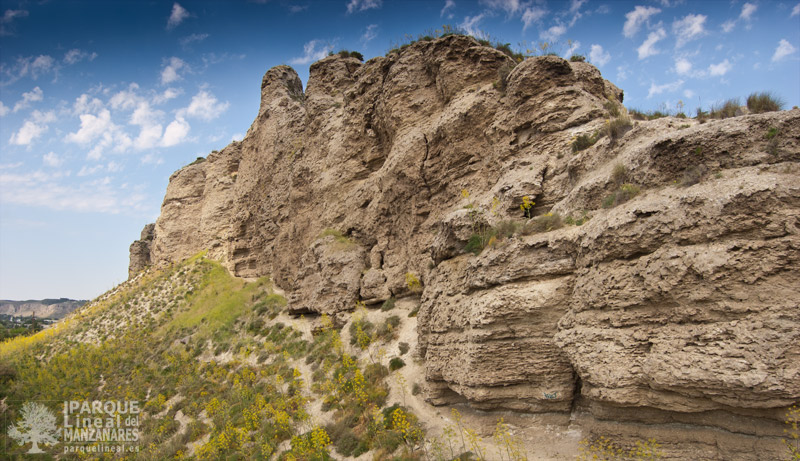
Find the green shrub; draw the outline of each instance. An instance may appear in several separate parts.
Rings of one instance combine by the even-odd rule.
[[[626,183],[628,184],[623,184],[615,191],[605,197],[602,203],[603,208],[611,208],[626,202],[630,200],[640,193],[640,188],[634,184]]]
[[[419,306],[416,306],[408,315],[409,318],[412,318],[417,316],[419,311]]]
[[[608,120],[600,131],[601,136],[609,136],[613,140],[620,138],[632,127],[632,123],[629,117],[625,116],[620,116],[613,119]]]
[[[408,343],[406,342],[400,342],[398,346],[401,355],[404,355],[409,351],[410,347]]]
[[[378,328],[376,334],[377,337],[385,341],[393,339],[397,335],[396,331],[401,322],[401,320],[398,316],[394,315],[385,320]]]
[[[712,106],[708,115],[711,118],[719,119],[723,119],[732,117],[736,116],[740,108],[740,102],[738,98],[732,98],[727,100],[720,104],[716,104]]]
[[[576,137],[572,144],[572,149],[573,153],[586,149],[592,146],[597,140],[594,136],[591,136],[587,134],[581,134]]]
[[[391,359],[389,363],[389,367],[390,371],[395,371],[405,366],[405,362],[400,358],[399,357],[395,357]]]
[[[343,58],[347,58],[349,57],[358,59],[358,60],[363,62],[364,59],[362,54],[360,52],[354,51],[342,50],[338,52],[339,56]],[[332,56],[332,52],[328,54]]]
[[[756,114],[774,111],[780,111],[785,105],[784,101],[780,98],[768,92],[757,92],[749,95],[747,99],[747,106],[750,112]]]
[[[563,221],[559,214],[551,212],[537,217],[527,222],[522,229],[522,233],[525,235],[530,235],[534,233],[548,232],[559,228],[563,227]]]
[[[503,220],[498,223],[495,228],[496,230],[496,235],[500,238],[509,238],[513,236],[521,227],[521,223],[511,220]]]
[[[614,183],[621,185],[628,181],[629,171],[627,167],[623,163],[619,162],[614,165],[611,178]]]
[[[422,390],[421,391],[421,387],[418,383],[414,383],[412,387],[412,395],[414,395],[415,396],[420,394]]]
[[[628,111],[629,116],[634,120],[653,120],[666,117],[669,115],[667,113],[659,110],[653,110],[645,112],[631,107]]]
[[[576,55],[574,54],[568,59],[572,62],[585,62],[586,58],[585,56],[581,55]]]
[[[779,133],[779,129],[775,127],[770,127],[768,131],[765,136],[766,139],[770,140],[776,137]]]
[[[604,103],[604,108],[608,111],[610,115],[614,117],[618,117],[620,114],[619,105],[615,102],[611,100],[609,100]]]
[[[384,302],[381,306],[381,311],[389,311],[395,308],[395,305],[396,301],[394,297],[391,297],[385,301]]]

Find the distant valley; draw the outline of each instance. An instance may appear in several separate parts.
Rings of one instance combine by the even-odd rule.
[[[74,300],[66,298],[61,298],[57,299],[29,300],[20,301],[0,300],[0,315],[15,317],[30,317],[34,315],[38,318],[45,319],[60,319],[64,317],[87,302],[86,300]]]

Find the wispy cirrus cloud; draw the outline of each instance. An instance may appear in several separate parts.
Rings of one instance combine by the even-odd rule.
[[[30,91],[22,94],[22,99],[15,104],[13,110],[14,113],[29,107],[32,102],[38,102],[43,100],[43,92],[40,87],[36,86]]]
[[[590,49],[589,58],[590,62],[598,67],[602,67],[603,66],[610,61],[611,57],[609,53],[605,51],[601,45],[597,44],[592,44]]]
[[[650,33],[645,41],[637,48],[638,57],[639,61],[648,57],[659,54],[661,52],[655,46],[657,42],[664,39],[667,35],[665,30],[661,27]]]
[[[773,63],[774,62],[778,62],[782,60],[786,57],[796,52],[798,50],[785,39],[781,39],[771,59]]]
[[[656,85],[655,83],[651,83],[651,85],[649,89],[647,98],[650,98],[655,95],[661,94],[667,92],[674,92],[678,90],[683,84],[685,80],[679,80],[677,81],[660,85]]]
[[[98,55],[94,52],[90,53],[86,51],[78,49],[70,49],[65,55],[63,59],[64,63],[68,65],[73,65],[84,60],[93,61]]]
[[[377,37],[378,24],[369,24],[366,28],[359,41],[365,46],[371,41]]]
[[[631,38],[640,30],[642,25],[646,23],[650,17],[655,15],[661,12],[661,8],[637,6],[631,11],[625,14],[626,20],[623,26],[623,35],[626,37]]]
[[[676,36],[676,47],[680,48],[688,42],[701,37],[707,33],[703,26],[708,16],[696,14],[689,14],[683,18],[672,23],[672,28],[673,32]]]
[[[322,40],[315,39],[306,43],[303,48],[303,55],[299,57],[296,57],[290,60],[290,63],[294,65],[304,65],[324,58],[333,50],[334,46],[333,44],[322,41]]]
[[[451,12],[455,9],[456,5],[456,4],[454,0],[446,0],[444,5],[440,12],[440,17],[445,17],[446,14],[448,18],[453,18],[453,13]]]
[[[16,18],[27,17],[30,13],[26,10],[15,10],[9,9],[4,12],[3,17],[0,17],[0,36],[7,36],[14,35],[13,22]]]
[[[205,33],[201,34],[194,33],[179,40],[179,43],[183,49],[189,48],[191,44],[201,42],[208,38],[209,34]]]
[[[161,72],[161,83],[164,85],[180,80],[182,78],[181,73],[189,71],[190,69],[187,63],[181,59],[174,56],[165,61],[165,62]]]
[[[186,9],[176,2],[175,2],[172,9],[171,13],[168,19],[166,28],[169,30],[174,28],[181,24],[184,20],[190,16],[190,13]]]
[[[365,11],[371,9],[379,9],[382,5],[382,0],[351,0],[346,4],[347,13],[351,14],[355,12]]]

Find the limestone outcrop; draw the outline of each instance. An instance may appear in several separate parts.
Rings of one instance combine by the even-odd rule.
[[[357,300],[373,306],[391,297],[420,296],[418,354],[425,364],[428,400],[434,404],[467,403],[479,409],[569,414],[593,433],[636,438],[657,436],[672,458],[723,459],[772,459],[781,448],[782,414],[800,395],[800,109],[705,121],[674,118],[635,122],[629,130],[613,131],[612,122],[625,116],[622,93],[591,65],[550,56],[530,58],[518,64],[499,51],[462,35],[421,42],[366,62],[332,55],[312,65],[306,91],[293,69],[278,65],[263,76],[259,113],[244,139],[176,172],[171,178],[149,250],[149,264],[167,264],[206,249],[238,276],[271,276],[289,295],[289,312],[340,314],[353,309]],[[131,271],[147,264],[146,245],[132,245]],[[609,132],[583,151],[572,152],[576,137]],[[408,285],[411,278],[421,280],[421,293]]]

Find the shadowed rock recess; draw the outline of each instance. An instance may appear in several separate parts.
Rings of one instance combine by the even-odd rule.
[[[418,352],[426,367],[426,396],[433,405],[465,403],[482,410],[561,413],[589,433],[622,439],[657,437],[668,457],[700,459],[774,459],[782,453],[783,414],[800,396],[800,109],[704,122],[669,117],[635,124],[629,131],[573,153],[573,140],[602,130],[622,107],[623,94],[591,65],[550,56],[526,59],[501,78],[513,63],[505,54],[460,35],[415,44],[365,63],[335,55],[312,64],[306,92],[295,71],[285,65],[270,69],[262,79],[260,111],[244,139],[172,174],[156,226],[131,247],[133,274],[148,264],[170,264],[206,249],[239,277],[270,275],[289,295],[289,310],[296,314],[327,313],[342,320],[361,300],[371,306],[393,297],[419,296]],[[589,221],[544,232],[495,239],[478,255],[463,250],[475,230],[507,220],[525,220],[520,206],[525,196],[534,202],[532,216],[550,213]],[[612,208],[602,202],[623,183],[636,184],[641,193]],[[407,273],[420,279],[422,291],[409,289]]]

